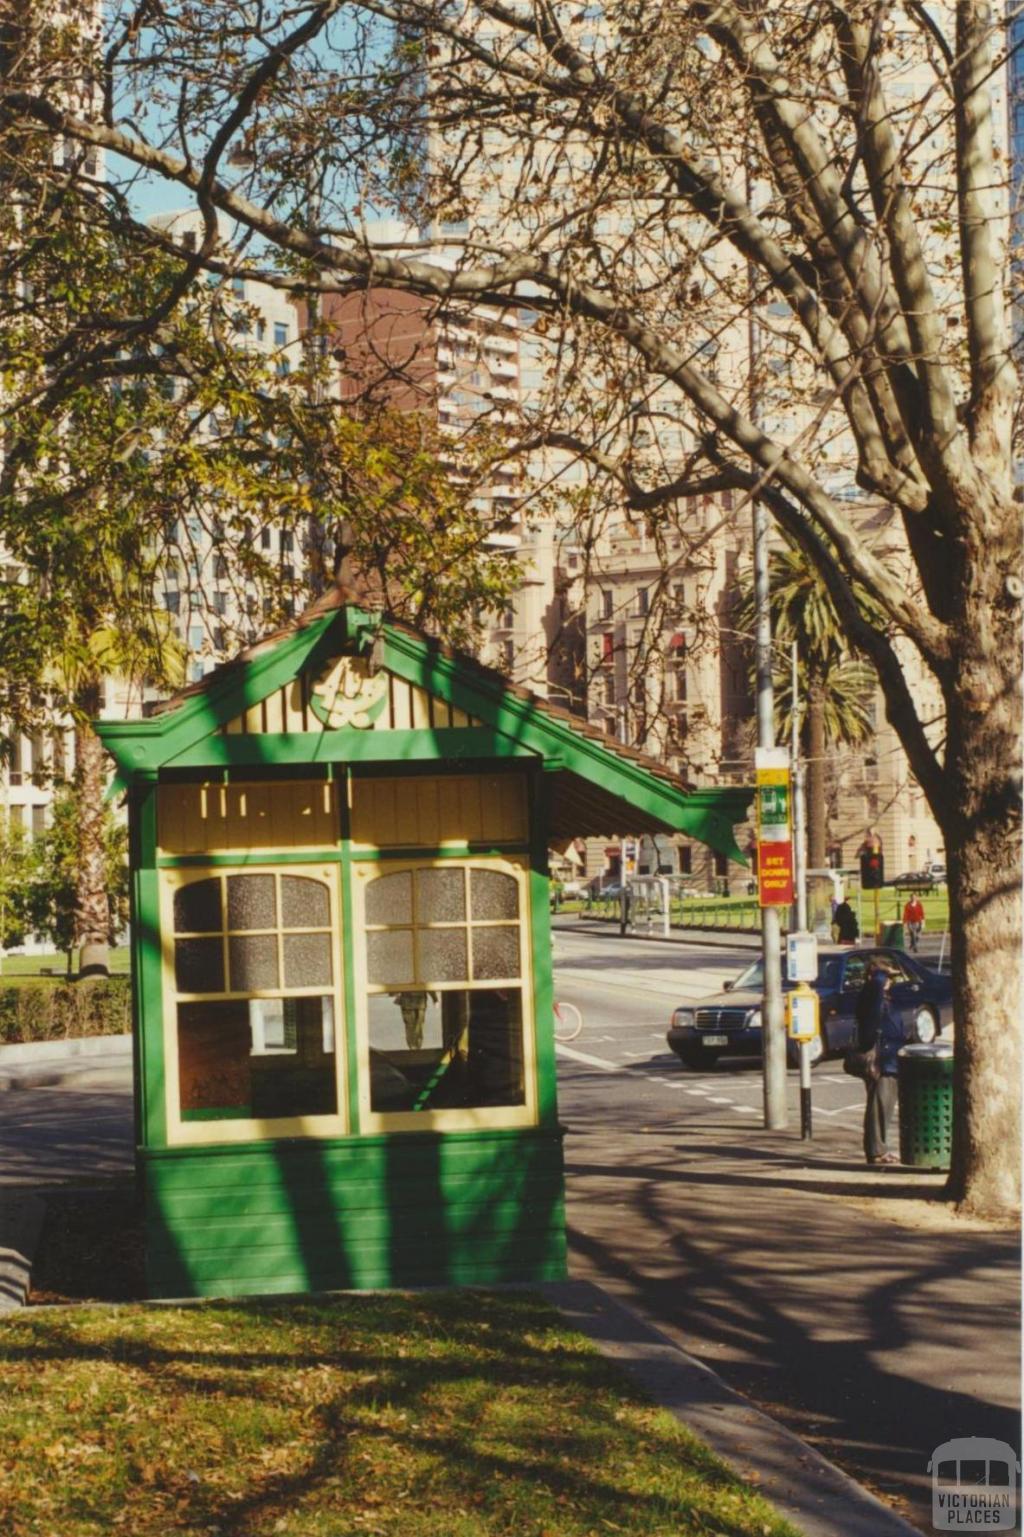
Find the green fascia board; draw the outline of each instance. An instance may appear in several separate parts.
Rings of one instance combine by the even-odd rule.
[[[158,770],[219,731],[221,727],[284,686],[321,654],[325,661],[339,638],[335,633],[347,611],[335,611],[284,638],[264,654],[228,671],[221,680],[184,700],[177,708],[150,719],[126,721],[96,721],[93,726],[107,751],[114,757],[121,775],[130,778],[137,772]]]
[[[753,788],[733,787],[680,790],[537,708],[533,703],[503,688],[499,681],[471,674],[429,642],[384,624],[383,629],[383,664],[389,671],[475,717],[522,748],[544,758],[547,768],[568,771],[662,823],[667,831],[682,832],[746,865],[749,860],[734,841],[733,824],[745,820],[754,795]]]
[[[451,764],[500,759],[537,757],[530,749],[514,742],[506,735],[486,727],[393,730],[381,731],[354,729],[299,733],[273,733],[226,735],[215,733],[194,743],[166,762],[165,767],[214,769],[268,765],[346,763],[380,763],[391,764],[444,761]]]

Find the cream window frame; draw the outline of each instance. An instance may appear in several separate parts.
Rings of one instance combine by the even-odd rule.
[[[160,906],[165,1097],[168,1144],[177,1145],[266,1141],[284,1138],[321,1138],[347,1135],[347,1076],[342,933],[343,900],[340,885],[340,865],[313,861],[276,864],[271,857],[266,863],[193,865],[160,871]],[[330,1115],[243,1118],[228,1120],[184,1121],[181,1116],[177,1003],[326,996],[332,999],[337,1113]],[[283,978],[283,934],[330,933],[332,979],[331,985],[239,991],[178,992],[175,971],[175,940],[194,931],[175,935],[174,898],[176,891],[210,877],[222,877],[222,929],[194,936],[223,939],[225,981],[231,980],[226,959],[230,936],[277,933],[279,976]],[[233,875],[266,875],[314,878],[328,890],[329,924],[284,930],[279,921],[274,930],[232,930],[228,928],[226,879]],[[275,884],[280,919],[280,879]]]
[[[357,861],[352,868],[352,897],[355,941],[353,970],[356,1004],[356,1065],[360,1127],[365,1132],[415,1131],[434,1132],[528,1127],[538,1125],[538,1103],[532,957],[532,924],[528,860],[514,856],[439,858],[428,855],[418,858]],[[440,992],[482,991],[503,986],[520,989],[524,1099],[523,1105],[404,1111],[373,1111],[370,1100],[369,996],[388,994],[401,984],[368,982],[367,933],[406,928],[431,930],[462,929],[468,935],[477,928],[517,928],[519,945],[519,977],[509,978],[465,979],[441,982],[431,980],[411,982],[410,986]],[[468,905],[465,919],[431,924],[383,924],[366,926],[366,892],[371,881],[385,875],[429,869],[481,869],[510,875],[517,881],[518,919],[472,920]]]

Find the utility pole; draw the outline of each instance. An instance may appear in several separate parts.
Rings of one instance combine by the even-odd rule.
[[[791,646],[791,777],[793,802],[794,878],[797,932],[806,933],[808,925],[807,893],[806,812],[803,769],[799,751],[799,712],[798,643],[794,639]],[[810,1042],[803,1038],[799,1045],[800,1103],[801,1139],[809,1139],[813,1136]]]
[[[787,1124],[786,1086],[787,1052],[783,1007],[780,911],[777,906],[763,906],[761,910],[762,949],[764,977],[764,997],[762,1015],[762,1047],[764,1123],[768,1129],[784,1129]],[[753,508],[753,532],[757,733],[758,747],[771,749],[775,746],[771,624],[769,600],[769,547],[770,514],[761,499],[755,497]]]
[[[794,639],[791,646],[791,774],[793,791],[794,843],[794,878],[796,905],[796,928],[803,933],[808,927],[805,776],[799,750],[799,714],[798,645]]]

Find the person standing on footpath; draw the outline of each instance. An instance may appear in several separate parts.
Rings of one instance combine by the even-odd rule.
[[[904,907],[902,919],[911,952],[917,952],[920,937],[924,929],[925,917],[924,909],[918,893],[912,893]]]
[[[863,1135],[865,1157],[869,1164],[890,1166],[900,1163],[897,1154],[888,1149],[887,1140],[897,1100],[898,1052],[905,1043],[904,1026],[899,1012],[893,1009],[888,995],[893,979],[888,968],[878,961],[870,963],[866,981],[858,1001],[856,1011],[859,1051],[868,1052],[874,1048],[877,1060],[877,1074],[866,1078],[866,1100]]]
[[[844,898],[835,908],[832,927],[836,943],[849,944],[855,943],[859,936],[859,927],[857,918],[849,902]]]

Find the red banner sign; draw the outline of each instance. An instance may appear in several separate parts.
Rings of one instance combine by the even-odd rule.
[[[759,902],[761,906],[789,906],[794,900],[793,842],[781,842],[773,841],[760,844],[758,848],[758,868]]]

